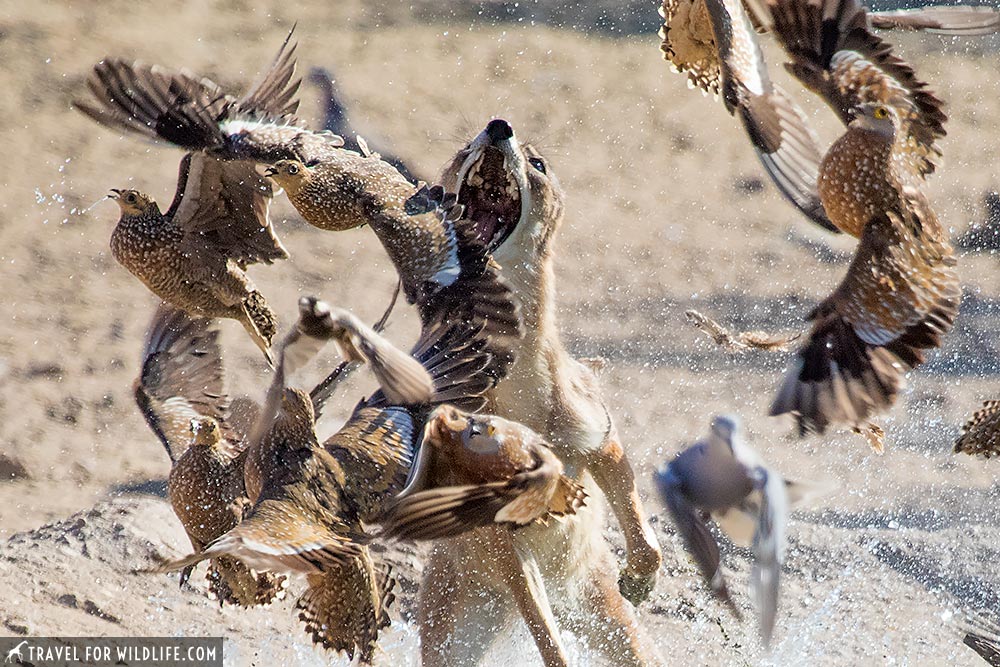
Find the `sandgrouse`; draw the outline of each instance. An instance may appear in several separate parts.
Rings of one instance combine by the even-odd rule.
[[[342,230],[368,224],[382,243],[400,276],[407,300],[418,308],[424,324],[458,318],[480,322],[495,338],[519,336],[512,322],[496,315],[496,269],[477,247],[478,242],[454,195],[437,188],[415,187],[392,166],[372,154],[367,155],[344,149],[342,138],[327,132],[314,132],[304,128],[294,116],[294,93],[298,83],[289,84],[294,63],[287,42],[263,80],[274,82],[239,100],[223,94],[213,82],[184,72],[108,58],[96,65],[87,85],[92,99],[74,101],[76,107],[101,124],[159,139],[215,158],[271,165],[267,173],[287,191],[293,204],[308,222],[323,229]],[[469,288],[478,291],[484,298],[467,299]]]
[[[306,574],[308,586],[297,605],[307,630],[318,644],[371,662],[380,629],[386,625],[393,580],[387,571],[376,567],[367,546],[366,523],[380,521],[391,499],[403,488],[411,466],[422,425],[435,405],[446,401],[477,410],[484,405],[483,395],[505,371],[506,357],[493,355],[483,329],[463,323],[426,328],[411,354],[424,371],[417,374],[399,351],[388,353],[389,343],[360,328],[345,327],[344,314],[312,298],[300,300],[300,320],[281,343],[275,377],[250,438],[244,478],[253,506],[239,524],[207,546],[203,552],[171,564],[165,569],[179,569],[205,558],[226,554],[258,569]],[[367,361],[377,360],[384,367],[378,376],[387,379],[382,389],[357,406],[345,426],[321,445],[315,432],[315,408],[308,394],[287,385],[287,378],[315,355],[326,341],[352,339]],[[407,405],[392,403],[401,398],[415,402]]]
[[[190,317],[183,311],[163,304],[153,317],[145,349],[142,372],[135,384],[135,399],[149,425],[165,447],[172,463],[168,481],[168,495],[175,513],[181,521],[195,551],[200,552],[205,546],[238,524],[247,505],[243,471],[246,434],[232,425],[217,329],[210,320]],[[220,601],[247,606],[269,603],[282,592],[283,576],[253,572],[239,561],[227,556],[212,559],[208,575],[209,589]],[[188,579],[189,568],[182,574],[182,583]]]
[[[689,86],[698,88],[704,93],[721,96],[728,111],[739,118],[764,167],[781,193],[811,220],[830,231],[840,231],[825,213],[817,188],[818,171],[822,156],[816,137],[805,114],[787,93],[771,81],[757,35],[769,27],[770,19],[760,0],[663,0],[660,10],[663,21],[660,31],[661,51],[674,70],[686,75]],[[1000,29],[1000,9],[983,6],[932,6],[903,10],[866,13],[867,27],[885,29],[924,30],[936,33],[968,36],[991,34]]]
[[[810,89],[822,96],[849,126],[845,134],[832,145],[819,165],[818,192],[827,216],[842,231],[860,239],[853,261],[841,284],[809,314],[813,324],[808,340],[798,353],[772,405],[771,415],[794,414],[801,432],[825,432],[830,425],[865,426],[870,418],[892,406],[905,382],[905,373],[924,361],[926,350],[940,346],[942,337],[953,327],[961,295],[953,251],[946,233],[922,191],[923,175],[933,170],[945,118],[939,101],[885,42],[870,32],[866,12],[856,0],[768,0],[774,32],[792,59],[788,69]]]
[[[111,251],[116,260],[163,300],[197,317],[221,317],[234,319],[241,323],[271,363],[270,344],[276,330],[276,318],[263,296],[244,271],[248,264],[286,258],[287,253],[274,234],[267,216],[272,187],[246,163],[217,161],[200,154],[190,154],[182,160],[177,193],[171,207],[164,213],[150,197],[135,190],[113,190],[111,195],[121,208],[121,216],[111,236]]]
[[[496,416],[466,413],[449,405],[438,407],[427,421],[414,470],[406,487],[397,497],[385,523],[385,535],[407,539],[435,539],[455,536],[478,527],[497,524],[518,527],[575,513],[587,497],[583,487],[563,474],[563,464],[539,435],[527,427]]]

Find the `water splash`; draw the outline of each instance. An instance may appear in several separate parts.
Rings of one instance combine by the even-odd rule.
[[[72,214],[82,216],[89,214],[96,206],[107,200],[111,199],[111,195],[105,195],[87,207],[83,209],[73,209],[69,212]]]

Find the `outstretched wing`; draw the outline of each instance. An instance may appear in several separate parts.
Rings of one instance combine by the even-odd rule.
[[[310,334],[324,317],[329,317],[329,307],[313,297],[302,297],[299,301],[299,319],[296,324],[284,337],[279,344],[277,352],[278,362],[263,403],[256,415],[256,420],[247,440],[250,448],[256,450],[270,432],[280,412],[284,393],[289,378],[300,369],[306,366],[328,342],[328,338]]]
[[[297,337],[295,346],[305,345],[308,339],[315,341],[312,345],[320,345],[332,339],[336,341],[347,362],[362,361],[368,364],[372,369],[390,403],[398,405],[415,405],[428,403],[433,395],[434,387],[432,379],[421,363],[395,346],[347,310],[332,307],[313,297],[303,297],[300,301],[300,320],[289,337]],[[293,350],[286,341],[285,351]]]
[[[157,310],[152,320],[144,349],[142,371],[134,386],[135,400],[150,427],[163,444],[172,462],[177,460],[191,440],[191,419],[200,416],[212,417],[219,423],[228,443],[237,440],[227,429],[228,404],[221,350],[218,341],[219,332],[212,320],[197,318],[164,303]]]
[[[676,69],[688,71],[689,82],[707,92],[721,93],[728,110],[739,117],[765,169],[783,195],[809,218],[829,231],[840,232],[825,215],[817,190],[818,169],[822,158],[816,137],[803,112],[786,93],[771,82],[754,27],[741,0],[665,0],[661,10],[665,20],[661,32],[663,53]]]
[[[456,536],[479,527],[498,524],[520,527],[552,517],[559,517],[574,513],[585,503],[586,493],[580,485],[562,475],[562,464],[545,444],[537,443],[531,446],[535,466],[506,480],[474,485],[436,487],[417,490],[415,485],[392,506],[384,524],[385,534],[390,537],[415,540],[437,539]],[[426,473],[422,470],[417,474],[427,479]]]
[[[868,344],[887,346],[901,338],[913,327],[933,316],[948,304],[957,309],[959,288],[953,252],[942,232],[938,220],[922,195],[914,191],[900,210],[879,215],[866,224],[854,259],[844,279],[831,296],[818,307],[819,313],[833,308],[849,322],[861,340]],[[951,328],[951,321],[936,322],[941,334]],[[902,355],[902,359],[911,368],[922,360]]]
[[[383,523],[385,537],[411,540],[431,540],[457,536],[474,529],[497,523],[496,516],[511,500],[508,482],[501,481],[477,485],[447,486],[424,490],[409,495],[392,506]]]
[[[326,319],[331,327],[322,334],[335,337],[346,357],[345,361],[363,361],[370,366],[389,402],[395,405],[415,405],[429,403],[434,393],[434,384],[431,377],[423,365],[412,356],[396,347],[348,311],[336,308],[329,310]]]
[[[301,78],[293,79],[296,67],[295,52],[298,44],[290,42],[295,29],[293,25],[270,67],[258,77],[248,90],[237,102],[237,106],[242,112],[250,114],[261,114],[269,118],[283,118],[293,122],[299,104],[296,96],[301,83]]]
[[[273,187],[271,181],[258,174],[253,164],[245,161],[232,161],[216,159],[201,152],[187,153],[181,161],[176,195],[165,216],[186,231],[185,244],[193,256],[208,251],[232,260],[244,269],[250,264],[260,262],[270,264],[275,260],[288,258],[288,253],[276,236],[268,216]]]
[[[684,540],[685,544],[715,596],[727,606],[738,619],[742,617],[730,595],[721,568],[719,548],[698,508],[693,505],[684,494],[682,481],[668,465],[666,470],[658,473],[655,479],[659,491],[672,517],[674,524]]]
[[[326,401],[336,392],[339,385],[353,372],[361,365],[354,362],[342,362],[310,391],[310,398],[312,402],[317,421],[319,419]],[[401,289],[401,283],[397,282],[390,302],[378,321],[373,324],[372,329],[379,333],[383,332],[394,307]]]
[[[932,210],[919,192],[910,192],[898,210],[880,214],[866,224],[852,264],[838,288],[812,312],[813,329],[772,405],[771,414],[796,413],[802,429],[823,432],[829,424],[862,425],[873,414],[890,406],[904,383],[904,373],[923,362],[926,350],[940,346],[942,336],[953,327],[961,294],[953,253]]]
[[[686,74],[688,85],[718,97],[722,87],[721,63],[706,3],[702,0],[663,0],[658,12],[663,19],[659,32],[662,55],[676,72]]]
[[[953,446],[956,453],[960,452],[973,456],[981,456],[988,459],[1000,453],[1000,401],[992,400],[984,402],[982,408],[974,413],[962,428],[961,433]]]
[[[334,530],[344,526],[323,524],[296,502],[287,502],[287,487],[278,487],[269,497],[260,499],[250,514],[241,523],[206,546],[204,550],[180,559],[162,564],[153,570],[159,572],[178,571],[209,558],[228,555],[240,560],[252,569],[279,572],[310,574],[317,573],[347,562],[361,553],[366,539],[363,535]]]
[[[936,141],[945,135],[943,104],[916,75],[911,66],[893,53],[891,45],[872,33],[867,12],[857,0],[767,0],[775,34],[793,60],[786,67],[807,87],[825,99],[846,124],[850,119],[850,111],[862,103],[877,103],[893,107],[902,121],[907,138],[906,148],[913,167],[920,174],[932,173],[934,161],[941,153]]]
[[[779,475],[761,466],[754,471],[755,485],[762,492],[757,525],[753,540],[754,561],[751,568],[750,587],[759,615],[759,627],[762,640],[765,646],[769,645],[772,637],[776,618],[779,595],[780,571],[784,558],[789,505],[785,484]]]
[[[92,98],[88,100],[74,99],[71,104],[78,110],[100,124],[118,130],[139,134],[152,139],[162,139],[192,150],[220,145],[222,139],[216,128],[216,119],[232,101],[213,81],[182,71],[171,71],[155,65],[147,65],[140,62],[130,63],[120,58],[106,58],[97,64],[86,83]]]
[[[917,30],[940,34],[960,36],[976,36],[992,34],[1000,30],[1000,8],[987,6],[958,6],[936,5],[930,6],[888,11],[869,12],[869,17],[872,27],[880,29]]]
[[[343,484],[345,496],[349,498],[363,522],[378,521],[393,497],[403,489],[416,456],[418,429],[409,410],[401,407],[371,407],[359,406],[342,428],[322,444],[327,452],[352,474],[346,477]]]
[[[301,156],[290,143],[297,138],[308,141],[313,136],[317,148],[340,143],[331,135],[313,134],[299,128],[299,121],[292,115],[298,106],[295,97],[300,81],[293,78],[295,45],[286,39],[271,67],[243,98],[238,99],[226,93],[212,81],[187,72],[115,58],[106,58],[97,64],[87,82],[91,99],[76,99],[72,103],[75,108],[102,125],[156,139],[160,139],[189,150],[218,150],[230,157],[273,160]],[[242,136],[249,128],[256,131],[253,137]],[[242,139],[248,146],[235,146]],[[226,128],[235,122],[236,128]]]

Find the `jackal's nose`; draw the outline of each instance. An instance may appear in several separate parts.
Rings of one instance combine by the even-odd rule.
[[[508,140],[512,138],[514,133],[510,124],[506,121],[502,119],[492,119],[486,127],[486,132],[491,141],[495,143]]]

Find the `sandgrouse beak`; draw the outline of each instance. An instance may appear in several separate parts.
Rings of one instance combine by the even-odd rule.
[[[265,177],[273,177],[279,173],[277,168],[273,166],[269,166],[265,168],[263,173]]]
[[[107,198],[115,200],[119,200],[121,193],[121,189],[110,189],[109,193],[107,196]]]

